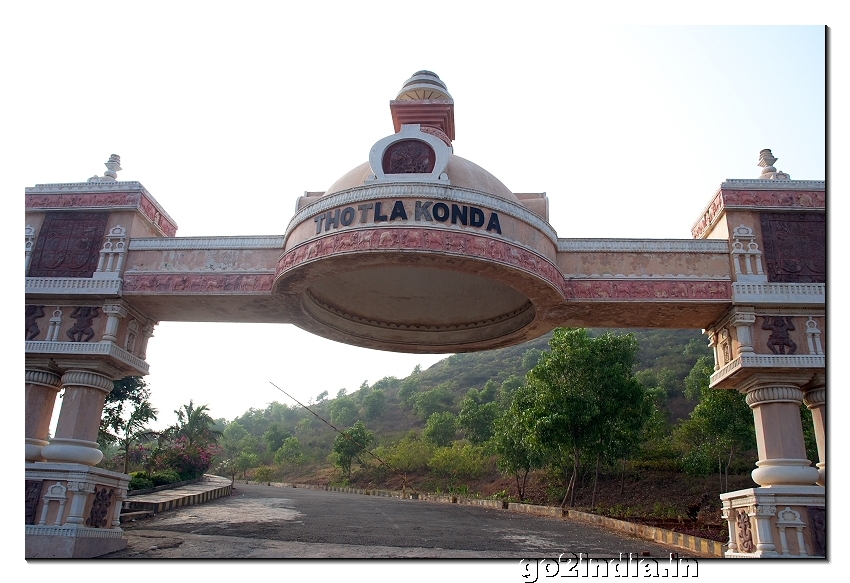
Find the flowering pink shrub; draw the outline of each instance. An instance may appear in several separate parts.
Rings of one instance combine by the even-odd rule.
[[[172,470],[178,473],[182,481],[189,480],[202,476],[209,468],[213,457],[219,448],[214,444],[202,446],[190,444],[182,437],[175,440],[171,445],[164,447],[158,447],[153,453],[150,460],[150,469],[154,471]]]

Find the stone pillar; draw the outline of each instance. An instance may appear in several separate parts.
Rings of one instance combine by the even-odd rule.
[[[816,380],[806,388],[803,401],[806,406],[811,412],[817,445],[818,455],[818,461],[817,466],[819,474],[818,484],[822,486],[826,486],[825,473],[825,441],[826,437],[825,400],[825,381],[822,375],[817,375]]]
[[[56,397],[61,387],[61,378],[58,374],[38,365],[27,363],[25,374],[25,458],[27,462],[35,462],[44,460],[41,454],[42,448],[48,445],[48,434]]]
[[[806,456],[800,413],[800,407],[805,394],[793,380],[781,375],[759,375],[740,389],[746,393],[746,401],[753,411],[759,457],[758,468],[752,472],[753,481],[762,486],[785,485],[812,486],[819,480],[817,468],[812,467]]]
[[[55,436],[41,451],[42,458],[50,462],[77,463],[92,466],[96,465],[103,457],[96,440],[106,395],[114,388],[112,378],[101,373],[90,370],[72,368],[66,371],[61,380],[65,390]]]

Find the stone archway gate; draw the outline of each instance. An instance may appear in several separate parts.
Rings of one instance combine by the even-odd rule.
[[[118,516],[130,477],[95,467],[102,457],[95,441],[104,400],[116,378],[147,374],[146,344],[159,321],[288,322],[325,337],[365,347],[404,352],[466,352],[506,346],[535,338],[558,326],[703,328],[713,347],[716,364],[711,386],[744,392],[753,410],[760,458],[752,478],[761,487],[722,495],[731,533],[728,556],[825,556],[825,182],[798,181],[776,170],[770,150],[760,152],[761,177],[723,182],[697,221],[690,240],[560,239],[549,223],[546,194],[512,193],[488,171],[454,154],[453,100],[435,74],[422,70],[409,79],[390,106],[396,133],[377,141],[365,163],[347,173],[324,193],[304,193],[283,236],[176,238],[177,224],[139,182],[117,181],[120,158],[111,156],[104,176],[77,183],[37,185],[26,189],[26,439],[26,550],[28,557],[91,557],[124,547]],[[805,403],[814,417],[819,457],[815,468],[805,456],[799,404]],[[56,394],[65,388],[55,436],[47,439]]]

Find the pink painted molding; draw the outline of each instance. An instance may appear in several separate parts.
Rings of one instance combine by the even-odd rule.
[[[81,193],[73,192],[69,193],[25,194],[25,204],[26,208],[56,209],[106,207],[133,207],[137,208],[168,237],[176,236],[177,227],[145,193],[139,190],[134,192],[97,192]]]
[[[146,293],[172,293],[177,292],[191,294],[243,293],[256,292],[266,293],[272,290],[273,274],[230,274],[226,275],[200,274],[125,274],[123,286],[123,292]]]
[[[286,252],[278,263],[275,278],[298,266],[318,259],[340,254],[392,250],[403,250],[445,253],[496,262],[534,274],[553,285],[565,299],[610,301],[615,300],[625,301],[636,299],[651,301],[730,301],[732,296],[732,281],[642,279],[628,280],[618,279],[566,280],[557,267],[544,257],[515,245],[490,237],[468,233],[412,228],[392,228],[349,231],[326,236],[302,244]]]
[[[826,193],[822,190],[806,190],[802,191],[790,190],[727,190],[721,189],[714,197],[701,218],[692,228],[692,234],[694,238],[700,238],[710,226],[714,224],[724,208],[734,207],[785,208],[808,209],[824,209],[826,205]]]

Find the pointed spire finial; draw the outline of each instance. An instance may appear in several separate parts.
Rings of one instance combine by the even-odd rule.
[[[777,170],[773,165],[779,159],[773,155],[770,149],[762,149],[760,152],[758,166],[762,168],[760,179],[789,180],[791,176],[786,173]]]
[[[117,181],[117,172],[122,170],[120,163],[120,156],[116,154],[112,154],[107,162],[103,163],[107,168],[107,170],[102,177],[96,175],[88,179],[88,182],[102,182]]]

